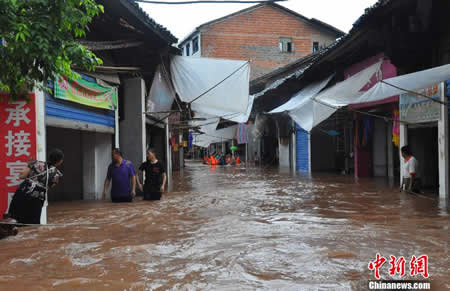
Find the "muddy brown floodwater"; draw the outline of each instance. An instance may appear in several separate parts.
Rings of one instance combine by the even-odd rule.
[[[374,260],[377,252],[388,259],[381,271],[382,277],[388,279],[389,259],[390,255],[406,257],[408,266],[411,256],[429,255],[429,272],[433,290],[446,290],[450,287],[449,264],[449,218],[447,210],[437,200],[400,193],[375,180],[355,182],[351,178],[325,175],[313,178],[295,177],[278,170],[212,167],[189,162],[185,171],[174,174],[174,189],[158,202],[139,201],[131,204],[115,204],[104,202],[74,202],[52,203],[49,208],[49,224],[81,224],[77,226],[28,227],[22,228],[19,235],[0,241],[0,290],[7,290],[288,290],[365,290],[369,279],[374,279],[373,271],[368,270],[368,263]]]

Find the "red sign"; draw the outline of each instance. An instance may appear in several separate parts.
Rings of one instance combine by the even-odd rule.
[[[0,94],[0,136],[2,148],[0,151],[0,215],[6,212],[13,195],[21,181],[18,176],[27,165],[27,161],[31,159],[36,159],[37,150],[36,141],[36,119],[35,98],[34,94],[29,94],[30,100],[9,101],[8,95]]]
[[[409,274],[413,277],[420,275],[425,279],[429,278],[428,267],[428,255],[423,255],[416,258],[416,256],[412,256],[409,265],[410,270]],[[397,258],[391,254],[389,264],[392,266],[389,270],[389,275],[392,277],[397,276],[401,277],[405,276],[405,266],[407,262],[404,257]],[[388,260],[378,253],[376,255],[376,261],[370,262],[368,266],[369,270],[374,271],[374,275],[376,279],[381,279],[380,270],[387,261]]]

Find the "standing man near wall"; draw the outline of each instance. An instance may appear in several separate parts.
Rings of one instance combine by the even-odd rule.
[[[112,180],[111,197],[112,202],[131,202],[136,195],[135,189],[136,187],[136,173],[133,164],[129,161],[123,159],[122,153],[119,148],[115,148],[112,152],[112,163],[109,165],[106,179],[104,184],[103,199],[106,199],[106,194],[108,190],[109,186]]]

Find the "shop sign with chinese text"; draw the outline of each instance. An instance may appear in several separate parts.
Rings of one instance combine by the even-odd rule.
[[[29,100],[10,101],[7,95],[0,94],[0,137],[2,140],[2,150],[0,150],[0,216],[7,211],[10,202],[20,182],[19,175],[26,166],[27,168],[27,162],[32,159],[36,159],[37,148],[36,143],[36,119],[35,98],[34,94],[29,96]]]
[[[87,106],[111,110],[115,110],[117,107],[117,88],[113,87],[105,87],[93,82],[90,82],[82,79],[70,80],[66,76],[61,76],[55,84],[54,94],[55,98],[73,102]]]
[[[405,121],[411,123],[420,123],[431,122],[440,120],[441,114],[441,104],[437,102],[431,100],[419,95],[410,93],[400,95],[400,120]],[[420,90],[418,93],[440,101],[441,95],[441,84],[437,84],[433,86],[426,89]]]

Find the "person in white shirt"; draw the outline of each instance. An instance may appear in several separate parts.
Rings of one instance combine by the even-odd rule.
[[[419,173],[419,164],[416,158],[412,154],[408,146],[401,147],[401,153],[404,160],[403,169],[403,175],[401,189],[407,191],[417,193],[421,193],[421,181]]]

